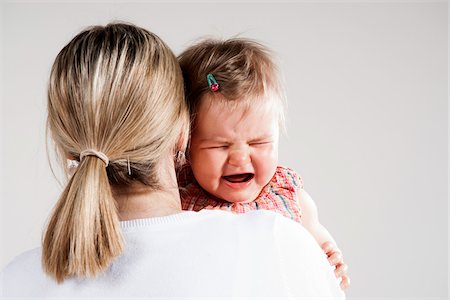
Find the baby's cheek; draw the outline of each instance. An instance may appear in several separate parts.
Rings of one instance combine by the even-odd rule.
[[[274,164],[276,166],[278,162],[278,148],[273,145],[270,146],[264,149],[262,149],[260,157],[260,159],[264,161],[264,165],[269,169],[273,168]]]
[[[204,163],[210,171],[212,173],[216,173],[220,172],[222,168],[227,156],[226,155],[223,151],[217,150],[213,150],[207,151],[200,157],[200,161]]]
[[[272,178],[275,173],[278,162],[277,159],[277,154],[276,152],[267,150],[268,151],[265,151],[264,155],[260,155],[255,158],[256,165],[256,169],[258,180],[258,184],[262,185],[266,185]]]
[[[203,182],[211,183],[217,180],[218,177],[221,177],[221,171],[223,163],[221,158],[220,153],[214,153],[214,151],[204,151],[197,157],[197,161],[196,165],[198,166],[197,170],[194,170],[196,177],[201,177]]]
[[[208,175],[208,171],[210,171],[209,165],[210,167],[211,163],[208,158],[208,157],[205,156],[201,158],[197,158],[196,163],[195,162],[196,168],[193,170],[197,173],[196,176],[203,175]]]

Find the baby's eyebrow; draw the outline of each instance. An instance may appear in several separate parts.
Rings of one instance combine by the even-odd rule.
[[[226,139],[221,137],[215,136],[207,136],[209,137],[204,137],[199,140],[199,143],[209,142],[222,143],[229,143],[229,140]],[[249,143],[259,142],[265,140],[271,140],[273,139],[273,135],[271,134],[265,134],[248,140]]]
[[[273,135],[271,134],[265,134],[267,135],[263,135],[255,138],[253,138],[248,142],[256,142],[264,140],[272,139],[273,137]]]
[[[204,142],[209,142],[226,143],[227,141],[227,140],[223,138],[211,136],[212,137],[207,137],[201,138],[199,142],[201,143]]]

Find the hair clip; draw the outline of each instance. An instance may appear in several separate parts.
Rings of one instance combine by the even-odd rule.
[[[210,72],[207,76],[207,79],[209,87],[211,90],[211,91],[215,92],[219,90],[219,85],[214,77]]]

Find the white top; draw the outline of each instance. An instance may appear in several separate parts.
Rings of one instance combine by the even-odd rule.
[[[126,243],[124,252],[110,267],[107,272],[94,279],[70,278],[59,285],[43,272],[41,266],[41,248],[26,252],[13,260],[3,271],[0,277],[4,296],[23,296],[44,298],[57,297],[94,297],[129,298],[144,296],[156,298],[166,298],[191,299],[197,297],[219,298],[238,297],[296,298],[312,296],[344,297],[325,255],[311,235],[299,224],[275,213],[261,210],[238,215],[223,211],[204,210],[199,212],[184,212],[169,216],[120,222]]]

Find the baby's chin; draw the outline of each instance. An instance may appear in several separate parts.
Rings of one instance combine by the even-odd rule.
[[[240,203],[245,204],[243,203],[248,203],[252,202],[257,198],[258,194],[252,195],[239,195],[239,193],[237,193],[234,195],[231,194],[233,193],[228,193],[228,195],[213,195],[227,202],[232,203]]]
[[[222,185],[218,188],[213,190],[206,188],[202,186],[205,191],[210,195],[223,201],[231,203],[242,203],[240,204],[250,203],[256,200],[260,194],[261,190],[258,186],[253,183],[245,188],[241,189],[233,189]]]

